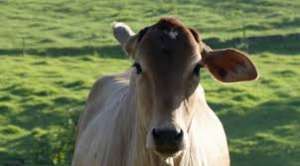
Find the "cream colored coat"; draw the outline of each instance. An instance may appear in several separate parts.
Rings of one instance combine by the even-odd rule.
[[[72,166],[158,166],[162,165],[183,166],[229,166],[229,157],[226,138],[222,125],[216,115],[209,107],[206,102],[203,89],[200,85],[195,92],[198,103],[196,114],[195,114],[188,134],[190,135],[189,140],[190,144],[186,150],[176,159],[171,158],[166,161],[161,159],[151,151],[147,150],[145,146],[146,137],[145,132],[139,125],[139,118],[136,112],[135,93],[135,89],[134,85],[130,84],[130,79],[135,79],[131,75],[132,70],[122,75],[104,77],[98,80],[91,91],[88,99],[86,109],[80,119],[79,128],[74,156]]]

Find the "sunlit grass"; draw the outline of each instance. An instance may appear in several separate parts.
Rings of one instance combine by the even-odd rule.
[[[206,71],[202,71],[201,82],[205,89],[208,102],[222,120],[228,136],[232,159],[232,166],[263,166],[267,165],[278,166],[295,166],[300,163],[299,123],[300,115],[300,73],[299,69],[300,63],[299,35],[300,31],[298,10],[300,6],[300,2],[291,0],[286,1],[272,0],[252,1],[232,0],[228,1],[214,0],[201,1],[191,0],[158,0],[142,2],[137,0],[107,1],[61,0],[50,1],[30,0],[13,0],[7,1],[0,1],[0,118],[0,165],[69,165],[74,135],[72,128],[80,111],[82,111],[89,91],[96,79],[104,75],[120,72],[129,68],[131,64],[113,38],[111,31],[111,22],[116,21],[124,21],[131,25],[135,31],[158,20],[161,16],[170,15],[178,16],[188,25],[197,29],[203,34],[203,38],[215,48],[224,47],[235,47],[240,48],[250,53],[259,70],[260,78],[256,82],[229,84],[222,84],[212,79]]]

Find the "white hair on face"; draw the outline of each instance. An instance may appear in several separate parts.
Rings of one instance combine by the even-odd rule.
[[[169,33],[170,38],[172,39],[176,39],[176,38],[178,34],[178,32],[176,31],[171,30]]]
[[[164,31],[164,33],[168,35],[171,39],[176,39],[178,35],[178,32],[176,31],[172,28],[170,31]]]

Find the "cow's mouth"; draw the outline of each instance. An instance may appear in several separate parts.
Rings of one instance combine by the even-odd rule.
[[[155,150],[156,154],[157,154],[162,157],[165,158],[169,157],[173,157],[178,156],[182,151],[182,147],[180,146],[176,146],[170,147],[158,146],[160,147],[156,147]]]

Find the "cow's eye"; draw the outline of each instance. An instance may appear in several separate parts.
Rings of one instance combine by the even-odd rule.
[[[133,66],[136,70],[137,75],[138,74],[141,74],[142,73],[142,69],[140,64],[136,62],[133,64]]]
[[[194,75],[199,76],[200,72],[201,67],[202,69],[202,64],[197,64],[194,69],[193,72]]]

